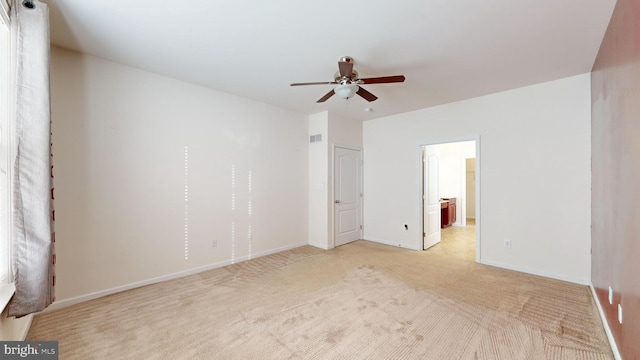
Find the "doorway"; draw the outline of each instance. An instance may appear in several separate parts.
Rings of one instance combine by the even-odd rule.
[[[432,251],[443,251],[446,247],[446,252],[455,255],[455,251],[472,256],[475,252],[475,261],[480,262],[480,180],[479,138],[437,142],[420,146],[421,158],[421,176],[422,184],[419,196],[422,200],[422,221],[423,229],[421,243],[421,248]],[[460,246],[466,242],[467,248]],[[453,243],[450,239],[455,239],[455,247]],[[440,210],[434,214],[434,209]],[[465,237],[462,242],[460,237]]]

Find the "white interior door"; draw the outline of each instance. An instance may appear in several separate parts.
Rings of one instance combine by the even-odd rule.
[[[362,211],[361,190],[361,151],[336,147],[334,154],[334,214],[335,246],[342,245],[357,240],[361,238],[361,215]]]
[[[441,213],[439,191],[439,158],[437,154],[429,154],[426,147],[423,157],[423,249],[426,249],[440,242],[441,240]]]

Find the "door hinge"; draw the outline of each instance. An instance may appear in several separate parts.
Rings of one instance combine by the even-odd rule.
[[[423,234],[423,238],[426,237],[426,233],[424,231]]]
[[[363,197],[363,193],[361,191],[360,196],[361,197]]]
[[[363,225],[360,225],[360,229],[362,230],[363,229]]]

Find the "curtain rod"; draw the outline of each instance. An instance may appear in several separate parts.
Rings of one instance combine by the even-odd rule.
[[[22,3],[22,5],[26,7],[26,8],[33,9],[35,8],[35,4],[31,1],[33,0],[24,0]]]

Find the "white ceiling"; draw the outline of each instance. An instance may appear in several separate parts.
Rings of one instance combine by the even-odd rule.
[[[50,6],[51,38],[53,44],[258,101],[310,114],[326,110],[342,116],[366,120],[584,73],[590,71],[614,7],[616,0],[357,0],[345,1],[333,0],[313,1],[291,0],[188,0],[42,0]],[[375,84],[363,86],[380,98],[371,104],[359,97],[348,100],[333,97],[321,105],[315,101],[332,89],[329,85],[290,87],[293,82],[332,81],[340,56],[352,55],[361,78],[405,74],[406,82],[397,84]],[[371,107],[373,112],[364,112],[365,107]]]

